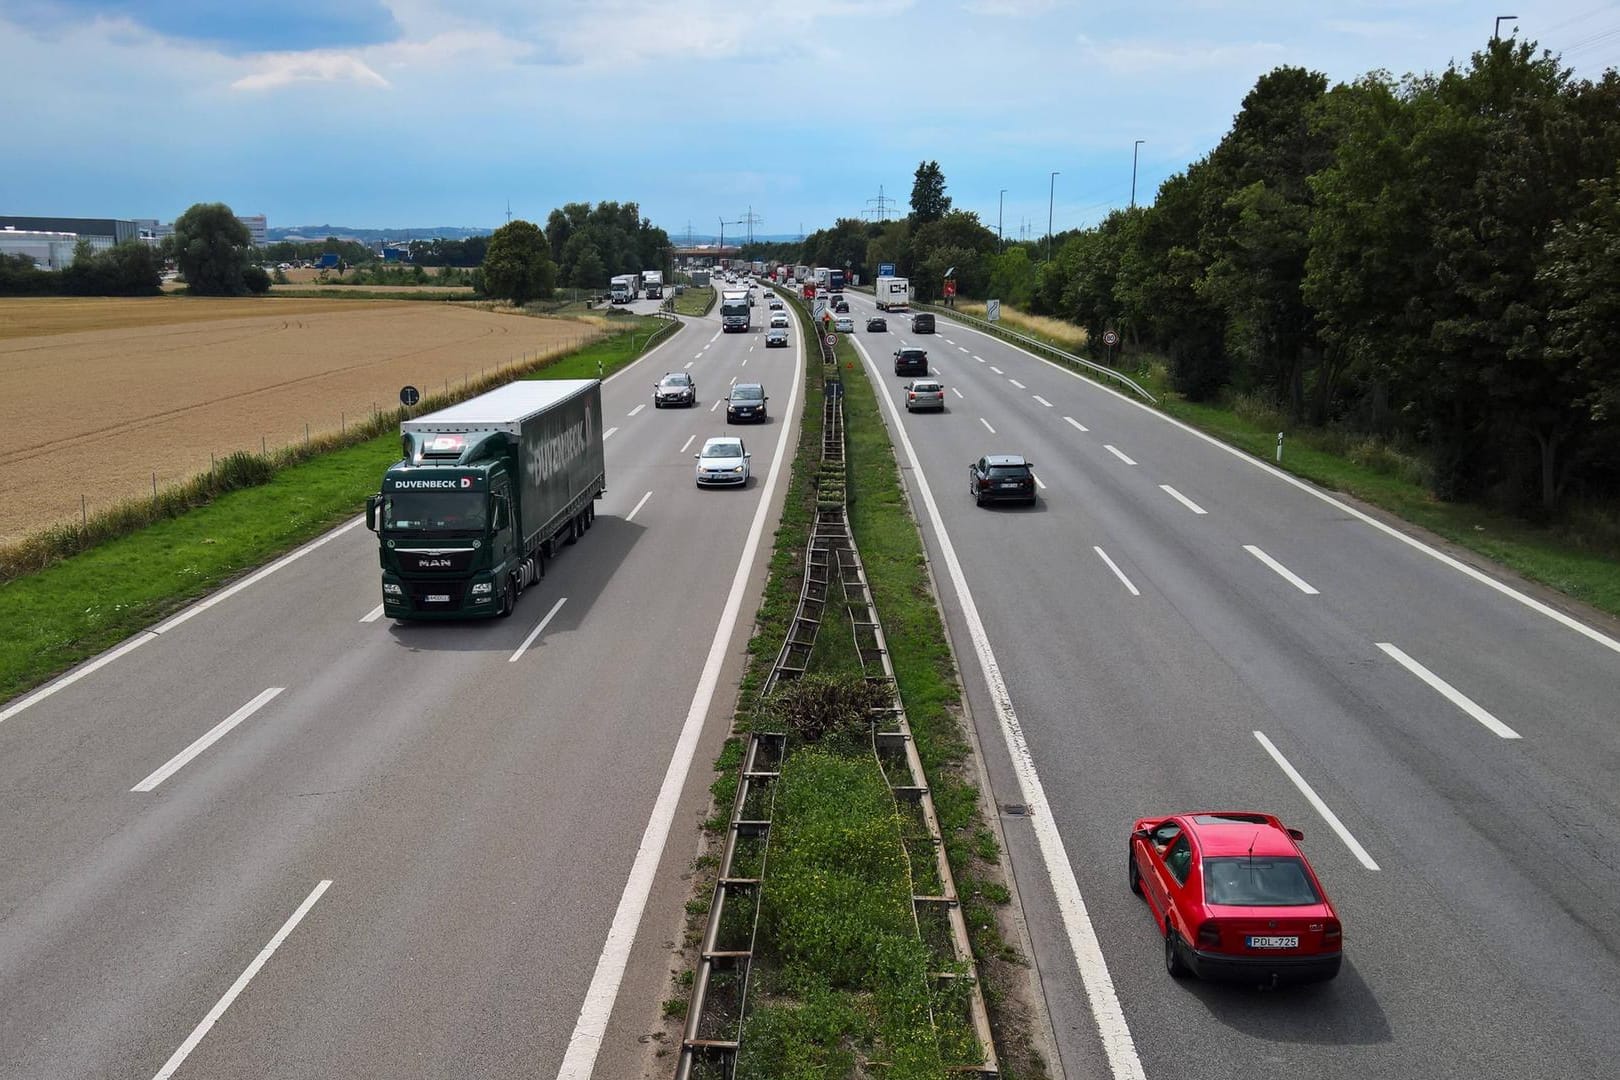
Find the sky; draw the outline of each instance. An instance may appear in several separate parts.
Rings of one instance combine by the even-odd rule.
[[[565,201],[631,200],[678,242],[687,234],[738,236],[749,213],[757,235],[798,235],[850,216],[904,215],[918,162],[937,159],[955,205],[1014,238],[1090,224],[1131,199],[1133,143],[1138,147],[1136,200],[1150,203],[1158,184],[1214,147],[1257,78],[1280,64],[1305,66],[1342,82],[1379,68],[1398,74],[1441,70],[1488,42],[1496,15],[1519,13],[1502,28],[1554,50],[1583,78],[1620,64],[1620,0],[949,0],[275,0],[0,0],[0,214],[172,218],[196,201],[225,201],[239,214],[266,214],[272,227],[327,223],[369,228],[500,225],[508,214],[538,222]]]

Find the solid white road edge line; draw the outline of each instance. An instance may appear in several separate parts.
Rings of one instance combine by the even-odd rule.
[[[1492,714],[1391,643],[1379,642],[1378,647],[1388,655],[1459,708],[1498,736],[1505,739],[1521,739],[1519,733],[1496,718]]]
[[[1354,837],[1335,814],[1281,753],[1263,732],[1257,730],[1252,733],[1266,751],[1333,830],[1354,856],[1369,870],[1378,871],[1379,867],[1366,850]]]
[[[899,438],[924,505],[984,675],[993,707],[1037,838],[1043,861],[1114,1080],[1144,1080],[1144,1073],[1100,945],[1007,688],[974,599],[926,477],[888,386],[880,377],[868,352],[856,343],[874,385],[880,387],[891,418],[891,431]]]
[[[276,933],[163,1066],[154,1076],[152,1080],[168,1080],[285,940],[333,882],[328,878],[320,882]]]
[[[560,597],[546,614],[525,638],[518,648],[509,658],[509,662],[515,662],[520,659],[557,613],[566,601],[567,597]]]
[[[990,425],[988,421],[981,417],[980,421],[984,426],[992,435],[996,434],[995,429]]]
[[[775,455],[702,673],[598,961],[557,1076],[559,1080],[587,1080],[591,1076],[679,800],[718,681],[727,646],[737,622],[752,563],[755,558],[772,498],[781,475],[791,422],[782,423]],[[795,371],[785,416],[793,416],[805,369],[802,334],[795,348]]]
[[[112,650],[31,693],[7,708],[0,712],[0,723],[32,705],[83,678],[125,654],[150,641],[155,640],[157,635],[151,631],[144,631]]]
[[[1612,652],[1620,653],[1620,641],[1586,624],[1391,526],[1253,455],[1161,412],[1121,391],[1099,384],[1062,365],[969,327],[968,331],[990,339],[1085,383],[1193,436],[1253,467],[1353,517],[1367,525],[1583,636]]]
[[[1104,550],[1099,546],[1094,546],[1094,551],[1107,565],[1121,582],[1133,596],[1141,596],[1137,588]]]
[[[384,604],[379,604],[358,621],[364,623],[369,623],[377,621],[382,616],[384,609]]]
[[[1172,486],[1163,483],[1160,488],[1194,513],[1200,515],[1206,515],[1207,511],[1189,499]]]
[[[1089,429],[1070,416],[1064,416],[1063,420],[1081,432],[1088,432]]]
[[[263,691],[223,720],[133,787],[131,792],[150,792],[160,784],[249,717],[284,691],[285,687],[271,687]]]
[[[654,492],[649,491],[643,495],[626,517],[626,521],[633,520],[636,514],[646,503]]]
[[[1124,463],[1128,465],[1136,465],[1137,463],[1127,455],[1111,444],[1105,444],[1106,449]]]
[[[1307,595],[1318,595],[1319,591],[1289,570],[1257,546],[1253,545],[1244,545],[1244,549],[1283,578]]]

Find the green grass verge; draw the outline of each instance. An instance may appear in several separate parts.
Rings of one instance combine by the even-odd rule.
[[[398,433],[392,431],[277,471],[265,484],[227,493],[204,504],[0,585],[0,685],[1,702],[112,646],[231,579],[316,536],[358,512],[366,496],[376,492],[382,473],[399,455]],[[553,359],[528,377],[583,378],[612,373],[636,358],[647,347],[649,318],[633,332],[600,340],[572,354]]]
[[[717,294],[713,287],[696,287],[688,286],[682,293],[674,298],[674,303],[677,314],[698,317],[705,315],[713,308]]]
[[[1141,353],[1118,357],[1118,369],[1128,374],[1158,399],[1160,411],[1275,465],[1276,432],[1286,432],[1282,469],[1324,487],[1365,501],[1479,555],[1495,561],[1521,575],[1614,616],[1620,616],[1620,507],[1579,507],[1555,522],[1539,523],[1476,504],[1443,502],[1435,498],[1420,480],[1422,465],[1368,438],[1300,425],[1264,408],[1247,403],[1197,403],[1187,401],[1170,387],[1163,358]],[[1028,335],[1063,349],[1064,345],[1037,331]]]

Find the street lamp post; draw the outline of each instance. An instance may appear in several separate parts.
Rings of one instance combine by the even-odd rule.
[[[1139,148],[1146,140],[1139,139],[1134,141],[1133,150],[1133,166],[1131,190],[1130,207],[1134,209],[1137,172],[1137,165]]]
[[[1050,173],[1049,188],[1049,221],[1047,241],[1047,254],[1046,261],[1050,260],[1051,251],[1052,231],[1053,209],[1055,193],[1055,177],[1060,174],[1057,170]]]
[[[1504,15],[1495,17],[1495,22],[1493,30],[1493,42],[1499,38],[1500,24],[1504,21],[1517,21],[1519,16],[1513,15]]]
[[[1007,189],[1000,189],[1000,193],[998,197],[998,250],[1004,249],[1004,239],[1002,229],[1002,222],[1004,203],[1004,196]]]

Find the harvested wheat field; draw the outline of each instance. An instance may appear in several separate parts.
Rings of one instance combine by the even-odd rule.
[[[208,469],[213,455],[286,446],[343,427],[352,419],[395,406],[401,386],[412,383],[426,395],[471,377],[572,348],[604,333],[597,320],[544,319],[441,303],[256,298],[252,299],[152,298],[0,299],[0,430],[7,432],[0,460],[0,544],[12,543],[36,530],[81,515],[81,495],[91,514],[122,500],[151,494],[153,473],[161,487]]]

